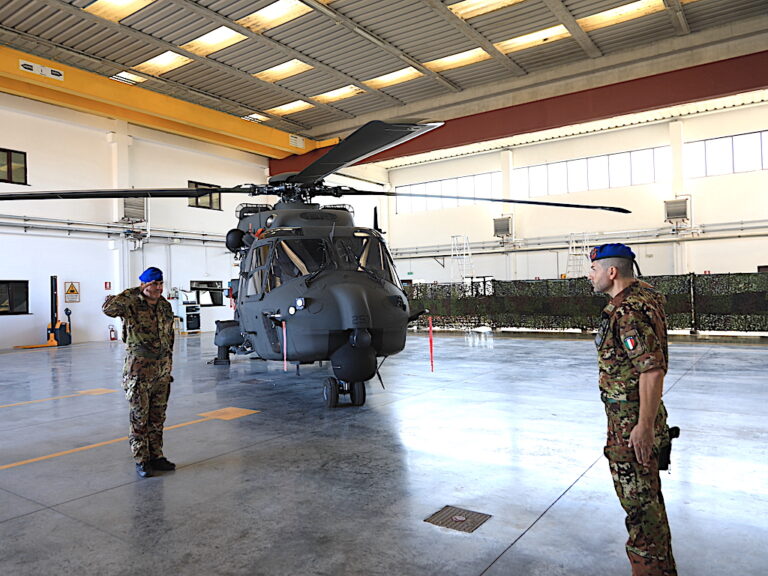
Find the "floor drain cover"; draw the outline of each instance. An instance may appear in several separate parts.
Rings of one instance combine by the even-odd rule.
[[[446,506],[440,510],[424,520],[435,525],[469,533],[474,531],[492,516],[488,514],[481,513],[450,506]]]

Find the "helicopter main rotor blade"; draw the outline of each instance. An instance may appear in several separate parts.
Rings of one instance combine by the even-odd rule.
[[[620,207],[596,205],[592,205],[526,200],[472,197],[456,196],[437,196],[425,194],[400,194],[395,192],[377,191],[362,191],[349,188],[341,189],[336,188],[337,192],[333,193],[334,188],[329,188],[328,195],[339,196],[346,194],[351,196],[358,195],[373,195],[408,198],[432,198],[430,199],[442,198],[460,200],[496,202],[501,203],[515,203],[542,206],[602,210],[627,214],[632,213],[628,209]],[[320,191],[314,195],[324,195]]]
[[[116,189],[94,190],[70,190],[12,193],[0,193],[0,201],[15,200],[88,199],[148,198],[195,198],[212,192],[253,194],[261,191],[261,186],[252,185],[243,187],[227,188],[201,188],[143,189]]]
[[[442,122],[422,124],[392,124],[381,121],[373,121],[364,125],[338,144],[327,153],[298,173],[289,178],[287,182],[299,184],[310,184],[319,181],[340,169],[389,148],[400,144],[441,126]]]

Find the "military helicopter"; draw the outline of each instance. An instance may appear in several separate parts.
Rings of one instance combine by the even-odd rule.
[[[248,354],[266,360],[290,362],[298,365],[329,361],[333,374],[323,381],[323,396],[329,409],[338,406],[340,396],[348,395],[352,405],[362,406],[366,399],[366,382],[378,375],[379,359],[401,352],[405,345],[407,326],[426,311],[412,311],[374,213],[374,228],[356,227],[350,207],[343,205],[320,205],[311,201],[317,196],[398,195],[387,191],[360,191],[348,187],[324,185],[323,179],[342,168],[436,128],[443,123],[418,124],[373,122],[366,124],[300,172],[275,175],[264,185],[248,184],[230,188],[62,191],[0,194],[0,200],[154,197],[193,197],[209,193],[247,193],[253,196],[279,196],[277,204],[242,204],[236,209],[237,227],[228,232],[224,243],[240,262],[239,276],[231,282],[235,311],[233,320],[217,321],[214,342],[218,349],[214,364],[230,365],[229,354]],[[629,213],[625,208],[535,201],[481,198],[486,201],[593,209]],[[429,195],[408,194],[415,198]]]

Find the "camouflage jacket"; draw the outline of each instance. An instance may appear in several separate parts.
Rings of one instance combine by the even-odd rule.
[[[668,364],[667,324],[664,309],[665,298],[646,282],[638,281],[629,286],[611,300],[602,312],[602,322],[596,338],[596,343],[598,350],[599,384],[603,401],[639,401],[639,377],[641,373],[658,368],[666,373]]]
[[[128,352],[137,356],[155,359],[172,354],[175,335],[174,330],[174,316],[171,305],[162,295],[154,307],[146,300],[138,287],[130,288],[115,296],[109,296],[102,307],[104,313],[111,317],[121,317],[123,321],[123,341],[127,344]]]

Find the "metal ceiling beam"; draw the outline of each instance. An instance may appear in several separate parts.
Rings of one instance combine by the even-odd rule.
[[[417,70],[426,76],[431,78],[446,87],[453,92],[460,92],[461,88],[441,75],[427,68],[421,63],[386,41],[337,11],[323,4],[317,0],[302,0],[302,2],[363,38],[381,48]]]
[[[586,54],[591,58],[598,58],[604,55],[594,43],[589,36],[579,25],[573,16],[560,0],[541,0],[565,27]]]
[[[298,59],[309,64],[333,77],[337,78],[345,84],[351,84],[364,91],[375,95],[396,105],[403,105],[402,101],[380,90],[371,88],[358,79],[352,77],[299,51],[292,48],[262,34],[257,33],[210,9],[202,6],[190,0],[168,0],[187,11],[203,16],[246,36],[251,39],[278,52],[285,54],[287,58]]]
[[[72,5],[63,0],[48,0],[49,4],[62,11],[112,30],[123,36],[128,36],[156,46],[182,54],[209,67],[217,69],[227,74],[238,76],[250,82],[283,94],[293,100],[309,100],[316,106],[338,116],[349,118],[353,117],[353,115],[332,106],[314,101],[310,97],[276,84],[263,81],[246,72],[212,59],[189,52],[176,45],[157,38],[151,35],[91,14],[82,9]]]
[[[305,139],[303,148],[292,144],[291,134],[265,125],[244,121],[238,117],[135,86],[125,85],[98,74],[62,64],[43,57],[31,55],[0,45],[0,91],[99,116],[124,120],[130,123],[272,158],[281,158],[291,154],[300,154],[331,143]],[[54,79],[20,67],[21,60],[60,71],[62,75]]]
[[[672,24],[675,29],[677,35],[685,35],[690,33],[690,28],[681,3],[680,0],[664,0],[664,3]]]
[[[497,49],[492,42],[478,32],[465,21],[457,16],[450,10],[440,0],[422,0],[424,3],[451,25],[459,30],[462,35],[482,48],[498,63],[513,75],[520,76],[527,75],[526,71],[510,58]]]
[[[65,47],[44,39],[0,25],[0,31],[5,33],[54,50],[68,54],[72,57],[82,58],[94,64],[101,64],[114,68],[113,75],[125,69],[125,65],[102,57],[97,57],[69,47]],[[211,101],[205,106],[229,115],[228,111],[217,109],[216,104],[220,102],[225,102],[231,106],[242,108],[241,116],[253,112],[253,107],[249,105],[198,89],[190,87],[173,80],[149,76],[137,71],[131,72],[146,79],[151,83],[159,83],[172,86],[180,93],[193,93]],[[282,117],[264,113],[265,116],[269,116],[273,121],[285,124],[293,131],[300,131],[310,129],[306,125],[289,120]],[[179,97],[180,96],[173,95],[189,102],[188,98]],[[148,89],[147,84],[140,87]],[[44,54],[39,54],[43,57],[49,57]]]

